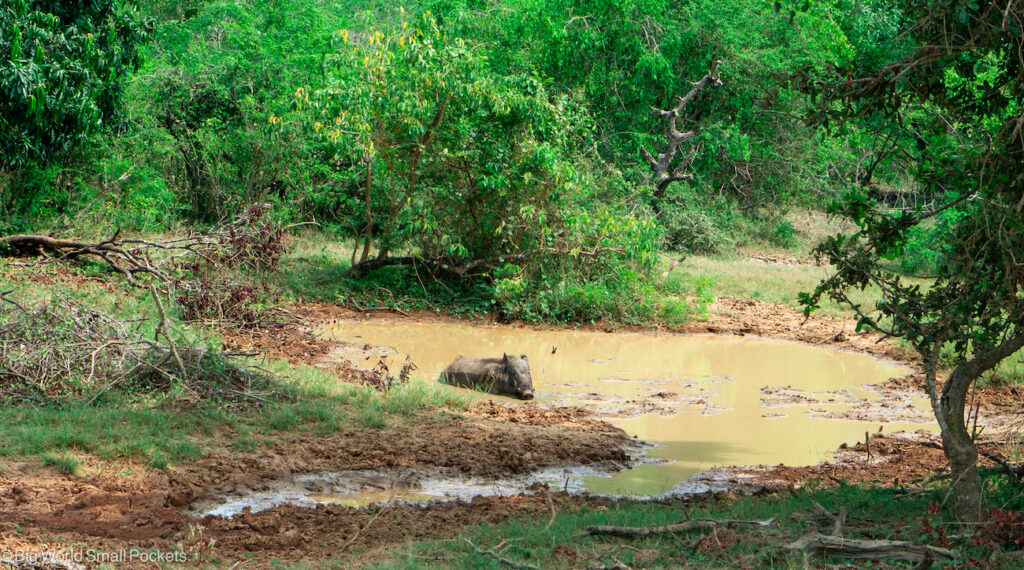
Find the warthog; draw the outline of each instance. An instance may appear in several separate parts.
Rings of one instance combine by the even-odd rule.
[[[502,358],[477,359],[460,357],[447,367],[441,374],[442,381],[452,385],[481,390],[496,394],[509,394],[525,400],[534,398],[534,390],[526,354],[518,357],[504,354]]]

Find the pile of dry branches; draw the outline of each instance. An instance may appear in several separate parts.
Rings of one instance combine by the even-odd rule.
[[[143,288],[154,282],[160,290],[172,295],[182,308],[186,320],[216,320],[224,323],[257,324],[267,318],[264,300],[270,293],[268,288],[247,277],[247,272],[275,269],[284,250],[284,237],[286,229],[262,221],[270,204],[255,204],[233,221],[220,223],[204,233],[191,232],[187,235],[163,240],[131,238],[121,238],[119,229],[108,239],[92,242],[75,239],[63,239],[45,235],[13,235],[0,238],[0,256],[30,256],[39,258],[32,262],[13,264],[35,267],[84,259],[99,260],[133,286]]]
[[[9,292],[0,293],[0,375],[0,403],[19,404],[49,404],[73,401],[94,401],[117,389],[130,390],[133,394],[153,396],[176,405],[213,401],[224,403],[264,402],[279,395],[271,392],[273,375],[243,362],[249,354],[225,353],[194,346],[178,347],[166,331],[166,317],[162,312],[156,338],[164,337],[164,342],[144,338],[139,330],[146,320],[122,321],[101,312],[66,299],[55,298],[39,305],[27,307],[9,297]]]

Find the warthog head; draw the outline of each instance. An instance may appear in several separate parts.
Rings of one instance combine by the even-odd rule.
[[[507,375],[510,391],[520,398],[526,400],[534,399],[534,390],[528,362],[526,355],[522,355],[518,357],[503,354],[503,362]]]

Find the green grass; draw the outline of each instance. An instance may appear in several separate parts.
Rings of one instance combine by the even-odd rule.
[[[715,295],[784,304],[799,309],[798,296],[800,292],[811,292],[829,273],[829,267],[812,265],[788,266],[769,264],[745,257],[713,257],[690,256],[673,271],[698,276],[710,282]],[[866,307],[872,307],[879,297],[877,290],[870,288],[861,291],[851,291],[854,301]],[[852,312],[846,307],[824,299],[819,313],[832,316],[853,316]]]
[[[981,381],[987,385],[1019,385],[1024,384],[1024,350],[1021,350],[1004,360],[994,369],[983,376]]]
[[[483,280],[457,282],[436,280],[420,267],[419,272],[407,266],[383,267],[357,279],[348,273],[351,263],[351,248],[336,237],[313,232],[296,237],[289,243],[293,250],[282,257],[280,272],[271,279],[290,298],[352,304],[361,307],[388,307],[406,311],[428,309],[460,316],[472,317],[499,312],[508,317],[531,322],[565,323],[602,320],[637,325],[684,322],[704,313],[708,292],[707,284],[699,279],[669,280],[646,280],[631,270],[623,270],[602,281],[579,282],[567,277],[563,282],[540,288],[532,294],[502,294]]]
[[[828,489],[814,489],[813,484],[807,490],[759,497],[727,497],[723,500],[709,499],[692,503],[621,502],[589,506],[578,504],[556,506],[553,522],[548,508],[531,515],[516,517],[499,524],[481,524],[460,530],[457,539],[416,541],[387,551],[370,567],[382,569],[408,569],[424,567],[497,569],[505,567],[498,560],[476,553],[466,540],[483,550],[498,548],[507,559],[553,569],[621,564],[636,568],[805,568],[803,557],[780,547],[810,532],[831,533],[831,526],[818,523],[815,502],[836,513],[843,506],[853,518],[869,518],[873,524],[848,523],[843,537],[900,540],[937,545],[935,539],[921,535],[917,528],[926,520],[948,536],[961,532],[943,513],[928,513],[928,504],[944,500],[946,490],[940,486],[921,494],[907,495],[893,489],[845,485]],[[659,535],[640,539],[582,536],[587,527],[593,525],[644,526],[670,524],[693,518],[748,520],[776,520],[770,528],[734,527],[740,541],[721,547],[709,531]],[[1020,490],[994,489],[993,504],[1006,504],[1019,499]],[[957,547],[966,556],[987,559],[994,545]],[[354,552],[350,557],[334,561],[340,567],[354,564],[366,557],[366,552]],[[913,564],[889,561],[892,567],[909,567]],[[812,567],[822,567],[822,561],[812,561]],[[826,561],[837,564],[845,560],[834,558]]]
[[[454,314],[472,316],[486,313],[494,309],[490,293],[479,284],[460,285],[435,281],[421,268],[418,273],[404,266],[386,267],[375,271],[363,278],[357,279],[348,273],[351,263],[351,243],[334,236],[310,231],[289,241],[290,251],[282,257],[279,272],[269,278],[285,295],[296,299],[357,304],[364,307],[390,307],[404,310],[437,309]],[[396,256],[404,253],[395,251]]]
[[[61,397],[48,406],[0,406],[0,457],[13,458],[37,457],[58,468],[57,459],[91,456],[103,461],[134,461],[162,470],[171,464],[194,460],[213,448],[229,447],[238,451],[254,451],[268,436],[295,433],[327,434],[355,428],[384,428],[429,408],[467,409],[470,399],[455,389],[431,383],[411,383],[381,394],[368,387],[343,382],[330,372],[312,366],[294,365],[271,358],[259,363],[277,377],[271,388],[278,394],[266,402],[223,405],[210,402],[181,408],[172,395],[141,396],[114,388],[90,405],[86,404],[94,388],[87,389],[83,397]],[[36,300],[52,297],[55,291],[68,298],[121,319],[148,318],[148,322],[137,323],[141,334],[151,337],[157,313],[148,292],[125,287],[112,293],[101,284],[89,282],[65,288],[62,277],[24,279],[28,270],[0,266],[0,288],[17,290],[12,297],[27,305]],[[177,323],[173,327],[181,343],[216,343],[216,330]],[[70,266],[79,273],[107,276],[94,265]],[[108,381],[97,378],[97,387]],[[55,265],[41,271],[56,271]]]
[[[231,442],[230,447],[235,451],[248,453],[256,451],[260,446],[260,440],[247,436],[241,436]]]
[[[0,410],[0,425],[4,435],[0,441],[0,456],[15,457],[38,455],[43,456],[55,452],[73,452],[93,455],[103,459],[140,459],[148,461],[159,455],[183,461],[202,456],[203,449],[199,442],[213,438],[218,427],[227,420],[214,410],[185,414],[159,410],[133,409],[112,406],[94,407],[82,405],[56,408],[6,407]]]
[[[0,456],[13,459],[36,456],[50,464],[53,457],[65,457],[70,453],[87,455],[108,461],[138,461],[160,469],[204,456],[212,448],[227,446],[237,451],[254,451],[260,444],[260,440],[248,434],[278,435],[296,433],[328,434],[355,428],[380,429],[402,422],[424,409],[445,408],[455,411],[465,410],[472,400],[469,396],[446,386],[413,382],[383,394],[366,387],[353,386],[337,395],[312,394],[298,401],[261,406],[255,409],[230,409],[219,406],[202,406],[184,411],[148,408],[114,399],[98,405],[75,404],[58,407],[0,407]]]
[[[59,454],[51,453],[47,453],[42,456],[43,466],[51,467],[59,473],[66,475],[75,475],[78,471],[80,467],[80,462],[76,457],[68,453]]]

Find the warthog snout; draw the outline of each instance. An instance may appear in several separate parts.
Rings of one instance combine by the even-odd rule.
[[[531,400],[534,398],[534,394],[531,390],[531,392],[526,392],[521,395],[521,399],[526,400]]]

